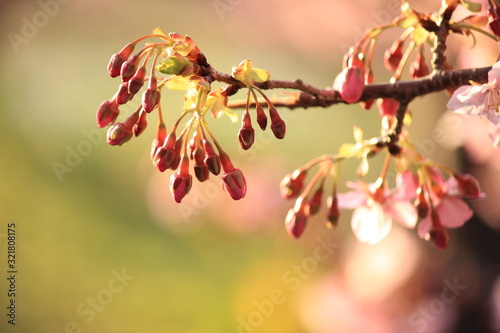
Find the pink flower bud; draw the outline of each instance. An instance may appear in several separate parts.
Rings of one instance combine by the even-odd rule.
[[[170,169],[174,170],[178,167],[181,160],[181,151],[183,144],[183,136],[179,137],[178,137],[175,143],[174,150],[174,158],[170,167]]]
[[[209,171],[207,166],[205,165],[204,160],[205,156],[205,152],[201,146],[199,146],[195,149],[194,154],[194,158],[195,162],[194,169],[196,178],[201,182],[202,182],[206,181],[209,177]]]
[[[99,128],[102,128],[115,121],[119,113],[119,109],[118,104],[115,99],[111,100],[107,100],[101,103],[97,110],[96,119]]]
[[[401,61],[403,56],[402,49],[404,40],[400,39],[397,39],[393,44],[390,49],[387,49],[384,55],[384,63],[387,69],[392,72],[394,73],[397,69]]]
[[[134,54],[131,58],[123,63],[121,67],[120,74],[123,82],[127,82],[128,81],[134,76],[137,70],[137,66],[139,59],[139,54]]]
[[[238,168],[231,171],[227,171],[222,177],[222,181],[223,189],[230,195],[233,200],[239,200],[245,197],[246,191],[246,181],[242,171]]]
[[[163,145],[167,134],[166,133],[166,128],[164,124],[165,123],[160,123],[157,128],[156,138],[154,139],[152,143],[152,147],[150,156],[153,162],[154,162],[154,158],[159,148]]]
[[[121,51],[115,54],[113,54],[107,67],[109,73],[112,78],[116,77],[120,75],[121,69],[122,64],[128,59],[133,50],[135,46],[135,44],[127,44]]]
[[[398,108],[399,108],[399,102],[391,98],[385,98],[383,99],[379,99],[378,98],[377,103],[379,110],[380,117],[389,116],[393,117],[396,116]]]
[[[125,122],[121,123],[117,123],[111,127],[108,131],[107,136],[107,140],[108,144],[113,145],[122,145],[130,140],[133,136],[132,128],[137,122],[139,118],[140,108],[134,112],[127,118]]]
[[[146,73],[146,69],[144,65],[143,64],[136,72],[132,78],[128,81],[128,85],[129,93],[133,95],[135,95],[141,89],[144,84],[144,80]]]
[[[308,216],[305,212],[306,207],[306,203],[300,197],[296,202],[294,208],[290,209],[285,220],[285,225],[288,232],[292,237],[296,238],[300,238],[306,228]]]
[[[120,146],[129,141],[133,136],[131,129],[125,126],[124,123],[116,123],[108,130],[107,135],[107,140],[108,144],[113,145],[120,145]]]
[[[174,132],[171,132],[166,138],[163,146],[157,149],[154,159],[153,163],[160,172],[163,172],[169,168],[170,168],[175,157],[175,153],[174,148],[175,148],[176,136]]]
[[[144,132],[147,126],[147,120],[146,118],[147,114],[143,109],[141,112],[138,120],[134,125],[132,129],[133,134],[137,137],[138,136]]]
[[[323,188],[321,185],[316,191],[313,196],[307,203],[306,213],[309,217],[310,216],[317,214],[320,209],[323,195]]]
[[[220,173],[221,167],[221,162],[220,158],[215,152],[212,145],[208,140],[204,139],[203,142],[203,147],[205,151],[206,155],[204,162],[207,166],[209,170],[212,174],[217,175]]]
[[[286,125],[285,123],[280,116],[276,108],[275,108],[273,104],[269,105],[269,112],[271,120],[271,129],[273,133],[277,139],[283,139],[286,133]]]
[[[287,175],[284,178],[281,182],[280,185],[281,194],[283,198],[288,199],[296,198],[300,194],[302,190],[304,185],[304,181],[307,175],[307,169],[302,170],[298,169],[293,172]]]
[[[174,200],[178,203],[180,203],[184,197],[188,194],[192,186],[192,176],[189,174],[183,174],[181,170],[181,172],[172,174],[170,181],[170,189],[172,193]]]
[[[267,117],[262,106],[261,105],[257,103],[256,107],[257,119],[257,123],[258,123],[261,130],[265,130],[267,126]]]
[[[343,69],[341,73],[338,74],[334,82],[333,88],[338,91],[342,99],[347,103],[354,103],[358,101],[361,97],[365,86],[364,79],[364,70],[358,67],[348,67]]]
[[[144,109],[147,113],[149,113],[154,110],[154,109],[158,104],[160,100],[160,93],[157,89],[157,80],[155,76],[153,76],[149,79],[149,83],[148,88],[143,94],[142,105]]]
[[[131,100],[133,96],[133,95],[129,93],[128,86],[128,84],[124,82],[120,86],[116,96],[116,102],[120,105],[124,104]]]
[[[254,142],[255,137],[254,130],[251,124],[250,117],[249,113],[247,111],[243,114],[242,125],[242,126],[239,131],[238,136],[239,141],[240,145],[244,150],[248,150],[252,145]]]

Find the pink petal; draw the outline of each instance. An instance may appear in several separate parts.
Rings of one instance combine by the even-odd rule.
[[[449,197],[444,197],[438,206],[437,209],[442,226],[450,228],[456,228],[462,226],[466,222],[473,216],[473,212],[471,208],[462,200],[457,198]]]
[[[500,146],[500,125],[496,125],[492,123],[490,123],[488,128],[489,134],[489,136],[492,142],[494,147],[496,147]]]
[[[361,242],[371,244],[375,244],[379,242],[384,238],[385,238],[390,231],[392,226],[392,219],[390,215],[385,213],[381,205],[377,203],[370,206],[363,205],[356,208],[353,212],[351,222],[351,226],[356,237]]]
[[[384,206],[385,213],[392,216],[393,220],[394,220],[402,225],[407,228],[413,229],[417,223],[418,217],[417,211],[415,207],[408,201],[397,200],[389,203]]]
[[[432,228],[432,223],[431,214],[428,214],[427,216],[420,221],[418,228],[418,234],[420,238],[425,239],[427,235],[428,235]]]
[[[396,177],[396,186],[397,192],[395,195],[396,198],[404,200],[408,200],[412,199],[416,197],[417,186],[418,180],[418,176],[410,171],[406,171],[402,173],[398,173]]]
[[[479,115],[484,109],[484,103],[487,95],[492,88],[488,85],[462,86],[458,88],[450,99],[447,104],[447,108],[456,113],[472,115]]]
[[[492,68],[488,73],[488,83],[493,86],[493,87],[498,88],[500,83],[500,68],[499,61],[492,66]]]
[[[338,206],[340,209],[352,209],[360,206],[365,204],[367,199],[367,195],[363,192],[354,191],[350,191],[350,192],[343,193],[339,193],[337,196]]]

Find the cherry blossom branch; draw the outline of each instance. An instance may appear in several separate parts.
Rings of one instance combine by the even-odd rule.
[[[410,101],[416,97],[425,95],[431,93],[455,88],[459,86],[469,84],[469,81],[474,81],[478,83],[486,83],[488,80],[488,72],[492,67],[482,67],[484,68],[465,69],[461,69],[449,71],[445,70],[436,70],[427,76],[419,79],[406,81],[400,81],[392,83],[382,83],[366,85],[359,102],[372,100],[380,98],[391,98],[399,100],[406,100]],[[344,102],[338,93],[331,88],[324,89],[315,87],[298,79],[293,81],[271,80],[261,83],[255,83],[259,88],[268,90],[273,89],[285,89],[298,90],[300,94],[293,94],[288,97],[271,99],[275,106],[286,107],[292,109],[300,107],[304,108],[313,107],[326,107]],[[212,79],[221,82],[232,84],[236,89],[233,90],[235,94],[239,88],[243,88],[245,86],[234,79],[229,75],[212,70],[210,74]],[[227,105],[233,108],[242,108],[246,106],[246,101],[235,101]]]

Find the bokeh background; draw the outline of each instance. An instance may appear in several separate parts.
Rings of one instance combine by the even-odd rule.
[[[109,78],[105,69],[110,56],[130,41],[159,27],[191,36],[214,67],[227,73],[244,58],[251,58],[256,67],[269,69],[273,78],[303,80],[319,87],[330,86],[341,67],[342,55],[370,25],[388,23],[398,12],[399,1],[276,0],[152,1],[42,0],[38,1],[0,1],[0,187],[0,332],[60,333],[65,332],[120,333],[137,332],[229,333],[440,332],[500,331],[499,233],[499,153],[487,147],[489,143],[482,125],[445,115],[446,94],[433,94],[412,103],[414,122],[410,130],[418,146],[430,157],[464,171],[474,172],[482,182],[489,199],[473,204],[478,215],[462,229],[453,231],[450,248],[442,252],[417,237],[416,233],[395,226],[389,237],[376,247],[359,244],[350,232],[349,213],[344,213],[337,231],[326,230],[323,215],[311,220],[304,237],[299,242],[288,237],[282,223],[291,203],[280,199],[278,184],[284,175],[322,153],[334,153],[342,142],[352,142],[352,125],[362,126],[367,136],[377,136],[380,120],[375,107],[370,113],[356,106],[336,106],[328,109],[280,110],[289,127],[284,141],[274,140],[268,132],[258,132],[255,148],[243,153],[235,140],[239,126],[223,119],[211,123],[220,142],[244,171],[250,186],[245,200],[233,203],[221,189],[217,178],[205,184],[197,183],[181,205],[174,204],[168,189],[170,173],[159,174],[150,163],[149,153],[154,121],[144,135],[119,148],[106,145],[104,131],[95,127],[96,106],[116,92],[119,80]],[[479,37],[479,46],[471,50],[472,40],[453,38],[448,55],[455,67],[492,65],[497,56],[497,45]],[[8,223],[17,224],[17,325],[7,325],[6,240]],[[167,121],[170,125],[182,107],[182,95],[170,91],[161,98]],[[418,10],[437,10],[440,1],[411,1]],[[343,168],[341,182],[354,177],[355,162]],[[384,50],[398,34],[380,42],[377,55],[379,64]],[[374,159],[367,181],[375,180],[381,161]],[[377,69],[376,82],[388,79],[381,65]]]

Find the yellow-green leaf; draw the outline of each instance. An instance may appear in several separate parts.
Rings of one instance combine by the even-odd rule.
[[[269,80],[270,79],[270,75],[268,71],[263,69],[255,68],[253,68],[251,72],[252,72],[251,77],[254,81],[255,82],[265,82]]]
[[[172,90],[188,90],[190,81],[189,77],[178,76],[174,76],[166,81],[166,87]]]
[[[429,32],[422,27],[420,26],[416,26],[412,34],[413,41],[415,42],[416,46],[420,46],[421,45],[426,41],[429,36]]]
[[[467,9],[472,12],[480,12],[482,7],[483,6],[479,3],[476,3],[469,0],[461,0],[462,5]]]

